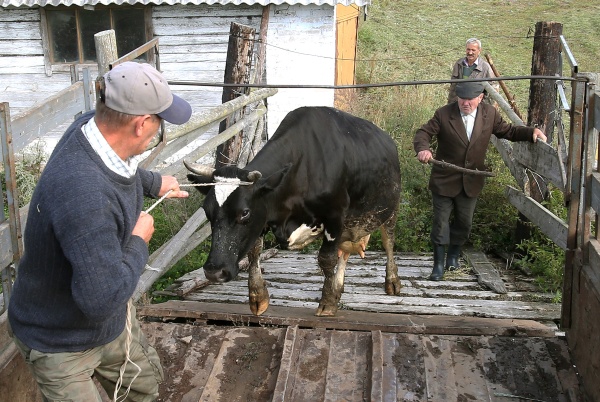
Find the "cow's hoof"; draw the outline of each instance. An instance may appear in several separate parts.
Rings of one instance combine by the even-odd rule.
[[[269,304],[269,300],[265,300],[267,301],[258,302],[254,303],[250,301],[250,308],[252,313],[257,316],[262,315],[268,308]]]
[[[261,295],[253,294],[249,294],[249,305],[252,313],[257,316],[261,315],[268,309],[270,298],[268,291],[265,290]]]
[[[317,316],[324,317],[328,317],[335,316],[337,312],[337,305],[324,305],[320,304],[317,310],[315,315]]]
[[[402,286],[400,281],[397,277],[395,280],[386,280],[385,283],[385,291],[387,295],[400,295]]]

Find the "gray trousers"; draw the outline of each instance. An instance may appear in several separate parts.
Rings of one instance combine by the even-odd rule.
[[[122,334],[110,343],[80,352],[48,353],[30,349],[14,335],[13,340],[25,359],[46,401],[102,402],[101,396],[93,380],[92,375],[98,380],[112,400],[115,387],[120,377],[121,366],[125,360],[125,353],[128,334],[126,328]],[[126,401],[154,401],[158,396],[158,385],[163,379],[163,372],[157,352],[148,343],[135,316],[135,308],[131,305],[132,323],[130,353],[129,357],[141,370],[138,375],[138,369],[131,362],[127,364],[119,394],[121,396],[130,388]]]
[[[456,245],[461,246],[465,244],[468,239],[472,226],[473,216],[477,200],[477,197],[469,197],[462,191],[457,197],[446,197],[432,192],[433,216],[433,221],[431,233],[431,240],[433,244],[440,245]]]

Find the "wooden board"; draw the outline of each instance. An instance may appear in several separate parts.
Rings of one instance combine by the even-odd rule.
[[[552,295],[531,290],[531,284],[508,272],[499,272],[505,286],[506,294],[500,294],[478,284],[478,278],[468,266],[460,270],[447,273],[443,282],[427,281],[433,263],[432,254],[396,254],[395,258],[403,287],[399,296],[387,296],[383,289],[385,274],[385,253],[368,251],[365,259],[351,257],[348,263],[343,294],[339,306],[340,312],[344,310],[386,313],[462,316],[550,321],[557,321],[560,316],[560,304],[552,303]],[[315,253],[304,254],[281,250],[275,257],[265,260],[261,264],[271,297],[270,306],[306,308],[316,310],[321,294],[323,278],[318,268]],[[212,303],[233,303],[247,305],[247,272],[241,272],[236,279],[224,284],[210,284],[204,277],[203,269],[199,269],[179,279],[177,286],[163,294],[176,294],[177,287],[190,280],[206,285],[185,295],[184,300]]]
[[[158,351],[165,371],[165,381],[160,387],[159,401],[327,401],[500,401],[531,400],[552,402],[583,400],[574,367],[570,363],[564,338],[435,335],[396,333],[377,331],[348,331],[291,327],[279,328],[259,326],[207,326],[169,323],[145,322],[142,327],[150,342]]]

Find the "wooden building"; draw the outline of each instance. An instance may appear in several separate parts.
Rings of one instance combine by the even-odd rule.
[[[170,81],[194,81],[204,83],[219,83],[223,81],[230,26],[233,21],[256,29],[256,38],[266,42],[262,83],[273,85],[329,85],[354,83],[354,64],[357,28],[361,7],[369,4],[370,0],[229,0],[107,0],[0,0],[0,101],[9,103],[13,116],[71,85],[71,66],[76,65],[78,70],[89,66],[93,80],[97,71],[94,34],[107,29],[115,29],[119,57],[155,37],[159,38],[159,52],[160,68]],[[334,105],[335,91],[331,89],[309,89],[283,88],[269,102],[268,132],[272,134],[287,112],[303,105]],[[175,91],[191,102],[195,110],[213,107],[221,103],[221,86],[196,87],[176,86]]]

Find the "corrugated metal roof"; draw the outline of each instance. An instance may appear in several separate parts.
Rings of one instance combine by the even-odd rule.
[[[297,5],[295,4],[308,5],[336,5],[336,4],[365,6],[371,4],[371,0],[0,0],[0,7],[16,6],[14,7],[52,6],[63,5],[68,6],[75,5],[73,6],[95,5],[99,4],[103,5],[118,4],[142,4],[147,5],[152,4],[159,5],[191,4],[195,5],[206,4],[210,5],[217,4],[225,5],[230,4],[239,5],[243,4],[250,5],[258,4],[262,6],[272,4],[277,5],[284,4]]]

